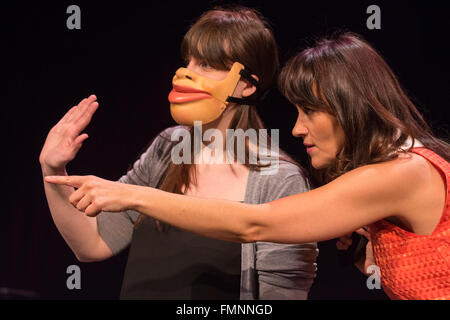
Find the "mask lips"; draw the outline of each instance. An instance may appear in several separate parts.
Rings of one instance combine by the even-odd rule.
[[[204,99],[208,99],[213,98],[210,93],[190,87],[177,85],[175,83],[172,90],[169,94],[168,99],[170,103],[179,104]]]

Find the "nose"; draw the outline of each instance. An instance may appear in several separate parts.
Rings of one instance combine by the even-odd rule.
[[[296,137],[304,137],[308,133],[308,129],[307,128],[304,124],[302,120],[301,122],[300,115],[297,119],[296,123],[293,128],[292,131],[292,135]]]

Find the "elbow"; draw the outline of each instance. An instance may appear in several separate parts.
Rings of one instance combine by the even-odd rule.
[[[80,255],[75,253],[75,256],[78,261],[84,263],[91,262],[87,257]]]
[[[258,225],[253,223],[247,223],[245,227],[244,226],[238,234],[237,233],[238,240],[239,242],[244,243],[251,243],[261,241],[263,241],[262,230],[261,226]]]
[[[84,263],[89,263],[102,261],[107,259],[111,257],[112,255],[113,254],[107,255],[109,254],[98,254],[94,255],[90,254],[89,255],[77,253],[75,253],[75,256],[78,261]]]
[[[83,248],[85,249],[76,251],[72,249],[78,261],[85,263],[96,262],[102,261],[108,259],[114,255],[112,251],[105,243],[101,238],[98,243],[95,247]]]
[[[79,262],[86,263],[88,263],[100,261],[103,259],[98,259],[93,257],[89,257],[84,255],[75,254],[76,258]]]
[[[264,214],[269,211],[270,213],[270,208],[265,204],[255,205],[256,210],[250,211],[247,215],[238,233],[237,232],[238,241],[242,243],[251,243],[261,241],[266,241],[267,236],[265,233],[267,222],[264,218],[268,215]]]
[[[252,232],[247,232],[249,233],[240,234],[238,237],[238,241],[241,243],[251,243],[259,241]]]

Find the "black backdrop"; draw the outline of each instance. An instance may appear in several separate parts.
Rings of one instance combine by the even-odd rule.
[[[48,131],[68,109],[93,92],[98,96],[100,106],[86,132],[90,135],[77,157],[68,167],[69,174],[92,174],[111,180],[118,179],[138,156],[151,138],[161,130],[174,124],[169,113],[167,98],[174,72],[180,65],[179,44],[190,23],[204,11],[215,5],[228,4],[224,1],[189,1],[181,2],[159,1],[145,3],[126,1],[116,3],[106,2],[59,1],[54,3],[36,2],[2,3],[2,29],[7,31],[2,42],[2,67],[6,88],[1,100],[3,160],[2,189],[3,201],[0,230],[0,287],[31,290],[44,299],[113,299],[118,298],[127,252],[104,262],[90,264],[78,262],[54,226],[46,203],[38,157]],[[360,33],[381,52],[428,121],[439,134],[444,134],[449,122],[448,93],[448,26],[442,2],[424,1],[267,1],[237,1],[233,2],[257,8],[271,21],[280,49],[282,62],[312,41],[313,37],[327,34],[339,28]],[[317,278],[309,296],[313,299],[386,299],[381,290],[370,291],[366,288],[365,279],[354,267],[343,267],[338,264],[334,240],[320,243]],[[306,165],[302,141],[290,135],[297,113],[274,88],[260,108],[260,113],[268,128],[280,128],[280,146]],[[66,268],[73,264],[80,266],[82,273],[82,289],[69,291],[66,286]],[[66,7],[75,3],[81,7],[81,30],[68,30],[66,26]],[[366,26],[366,7],[375,3],[381,7],[381,30],[369,30]]]

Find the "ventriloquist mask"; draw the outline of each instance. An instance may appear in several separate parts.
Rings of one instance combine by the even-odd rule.
[[[215,120],[222,114],[230,102],[235,102],[241,104],[251,104],[255,101],[242,98],[231,97],[241,77],[245,78],[258,88],[258,83],[245,68],[242,64],[235,62],[225,79],[219,81],[202,76],[186,68],[179,68],[176,73],[173,79],[173,88],[168,97],[170,104],[170,109],[173,119],[179,124],[193,126],[195,121],[202,121],[202,124],[206,124]]]

